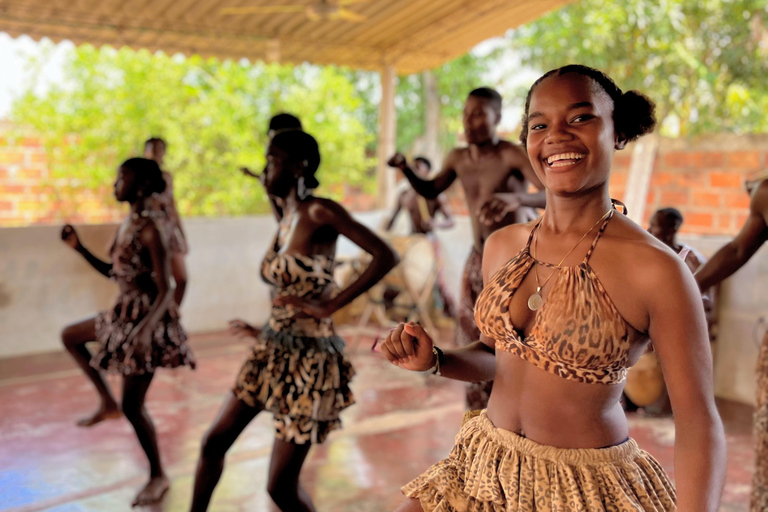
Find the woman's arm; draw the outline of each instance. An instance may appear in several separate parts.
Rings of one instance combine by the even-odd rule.
[[[494,340],[481,334],[480,340],[458,349],[445,351],[440,370],[441,375],[452,379],[469,382],[482,382],[494,379],[496,367]],[[381,347],[381,351],[390,362],[405,369],[416,371],[426,371],[435,365],[435,356],[432,351],[433,340],[420,325],[402,324],[391,332]],[[484,246],[482,271],[484,286],[490,278],[508,259],[509,255],[522,247],[521,240],[527,239],[526,227],[518,225],[497,230],[486,241]]]
[[[700,267],[696,273],[696,279],[701,290],[705,291],[730,276],[745,264],[768,238],[768,227],[765,222],[768,217],[768,180],[762,183],[755,192],[750,203],[750,213],[744,225],[738,235],[730,242],[717,251],[709,261]]]
[[[148,313],[135,328],[132,334],[138,337],[137,350],[149,350],[151,343],[152,331],[165,314],[173,299],[173,285],[170,278],[171,274],[170,260],[167,249],[160,233],[154,222],[149,222],[144,226],[139,234],[141,244],[149,253],[151,259],[153,279],[158,291],[157,295],[151,305]]]
[[[327,307],[330,314],[342,308],[369,289],[378,282],[393,268],[399,263],[399,256],[390,246],[369,229],[355,220],[351,216],[341,205],[329,200],[321,200],[310,208],[310,214],[319,224],[331,226],[341,235],[346,237],[372,256],[372,261],[360,276],[328,302]]]
[[[723,429],[714,399],[712,361],[705,317],[700,294],[688,268],[679,258],[659,250],[644,272],[642,296],[648,307],[648,332],[660,359],[673,411],[676,430],[675,443],[675,464],[678,512],[715,512],[718,507],[725,476],[725,442]]]
[[[107,277],[111,277],[112,263],[101,260],[95,256],[86,248],[80,243],[79,238],[74,228],[69,223],[62,228],[61,237],[66,244],[74,249],[83,256],[88,263],[101,274]]]

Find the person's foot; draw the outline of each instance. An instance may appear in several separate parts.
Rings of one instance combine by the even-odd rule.
[[[151,477],[150,479],[144,487],[136,496],[132,503],[132,507],[150,505],[159,502],[170,487],[170,482],[164,474],[159,476]]]
[[[77,423],[78,426],[85,427],[89,427],[106,420],[115,419],[121,417],[122,413],[116,403],[111,405],[102,405],[93,415],[80,419]]]

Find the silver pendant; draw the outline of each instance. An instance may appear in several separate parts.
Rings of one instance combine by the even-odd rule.
[[[540,286],[536,292],[532,294],[529,298],[527,303],[530,310],[537,311],[541,306],[543,302],[543,298],[540,293]]]

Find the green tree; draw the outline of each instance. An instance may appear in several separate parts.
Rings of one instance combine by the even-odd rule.
[[[275,112],[286,111],[297,115],[320,144],[323,161],[318,175],[323,193],[340,199],[346,185],[363,185],[374,162],[366,156],[365,147],[372,136],[355,113],[362,102],[344,70],[333,67],[251,64],[196,57],[184,58],[128,49],[96,48],[86,45],[76,48],[65,65],[65,81],[40,97],[30,91],[15,102],[12,117],[20,125],[32,127],[41,137],[49,154],[53,178],[94,189],[112,182],[116,166],[125,158],[141,154],[143,141],[153,134],[168,140],[167,169],[174,174],[175,191],[181,214],[210,216],[267,212],[269,208],[261,185],[242,176],[237,170],[244,165],[257,169],[263,168],[268,120]]]
[[[481,56],[470,53],[446,63],[432,71],[436,78],[440,108],[440,116],[439,139],[441,147],[446,151],[456,144],[456,135],[462,131],[462,112],[467,93],[473,89],[488,84],[484,80],[498,55],[497,51]],[[395,99],[397,122],[397,148],[403,151],[411,150],[416,140],[425,134],[425,90],[424,77],[420,72],[412,75],[398,76]],[[381,93],[378,73],[363,71],[349,71],[349,79],[355,84],[358,96],[362,100],[356,113],[371,133],[378,135],[379,100]],[[376,139],[370,141],[369,152],[375,152]]]
[[[571,63],[585,64],[605,71],[624,89],[636,89],[646,93],[657,103],[659,118],[664,121],[663,133],[681,135],[717,131],[755,132],[768,130],[768,119],[765,115],[768,99],[764,82],[768,72],[768,36],[764,27],[768,11],[765,0],[702,0],[694,2],[682,0],[581,0],[516,30],[511,36],[512,49],[521,56],[524,64],[543,71]]]

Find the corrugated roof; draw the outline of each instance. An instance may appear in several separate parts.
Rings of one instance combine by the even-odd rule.
[[[0,30],[15,36],[26,34],[35,39],[47,37],[55,41],[67,39],[79,44],[123,46],[224,58],[345,65],[365,69],[379,69],[386,65],[394,65],[399,73],[407,74],[433,68],[464,53],[483,40],[503,34],[506,30],[528,22],[573,0],[370,0],[346,5],[347,9],[366,17],[365,21],[357,23],[340,19],[322,19],[314,21],[304,12],[280,13],[222,14],[222,9],[232,7],[284,7],[290,5],[308,6],[323,3],[319,0],[129,0],[0,0]],[[350,0],[327,0],[332,5]]]

